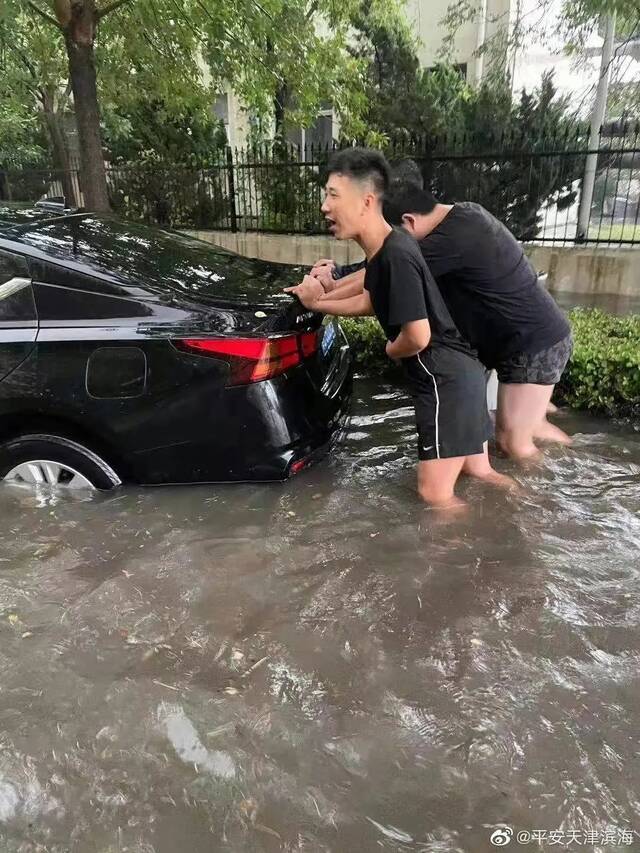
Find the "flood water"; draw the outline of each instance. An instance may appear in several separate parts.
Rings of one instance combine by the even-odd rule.
[[[285,485],[125,490],[112,496],[58,501],[10,487],[0,489],[2,532],[0,565],[0,849],[4,853],[190,853],[274,851],[353,853],[380,851],[488,851],[497,826],[514,834],[508,849],[540,849],[536,840],[519,845],[515,833],[528,832],[545,847],[568,842],[568,849],[640,850],[640,629],[640,433],[586,416],[561,412],[559,422],[575,436],[574,448],[550,450],[543,466],[523,475],[501,460],[498,468],[519,478],[524,493],[514,498],[468,482],[461,488],[471,505],[467,516],[446,521],[421,506],[414,495],[414,437],[411,407],[395,389],[358,380],[350,434],[330,459]]]
[[[590,294],[561,291],[550,291],[556,301],[563,309],[568,310],[576,307],[587,308],[598,308],[603,311],[616,315],[640,314],[640,296],[624,296],[613,294],[604,294],[596,293]]]

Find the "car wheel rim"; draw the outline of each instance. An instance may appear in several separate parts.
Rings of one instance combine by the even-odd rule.
[[[4,476],[5,481],[34,487],[43,486],[54,488],[95,490],[95,486],[82,474],[68,465],[46,460],[30,460],[17,465]]]

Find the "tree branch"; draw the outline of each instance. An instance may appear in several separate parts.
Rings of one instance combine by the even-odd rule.
[[[253,0],[253,4],[268,18],[272,21],[274,21],[274,19],[273,15],[260,4],[257,0]]]
[[[102,8],[97,10],[96,12],[98,20],[102,19],[103,17],[129,2],[132,2],[132,0],[114,0]]]
[[[15,52],[19,57],[24,66],[26,67],[29,73],[34,80],[37,80],[37,76],[36,70],[34,66],[31,62],[26,54],[18,47],[14,44],[9,44],[9,48]]]
[[[27,0],[27,5],[34,11],[50,24],[54,26],[62,32],[63,28],[55,18],[45,11],[41,9],[31,0]]]
[[[60,112],[64,111],[69,100],[72,90],[72,83],[70,79],[69,79],[65,88],[64,92],[58,94],[57,110]]]

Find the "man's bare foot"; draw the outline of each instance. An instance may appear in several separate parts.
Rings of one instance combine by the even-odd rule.
[[[431,509],[438,510],[438,511],[442,510],[446,512],[463,510],[468,506],[466,502],[454,495],[450,497],[441,499],[420,495],[423,502]]]
[[[526,463],[532,461],[539,461],[542,457],[542,453],[538,447],[530,439],[516,440],[510,440],[508,435],[504,436],[499,434],[496,437],[496,447],[503,455],[512,459],[520,463]]]
[[[570,436],[566,434],[563,430],[545,419],[536,427],[534,434],[535,438],[541,441],[558,443],[569,447],[573,443]]]
[[[515,493],[522,491],[520,485],[512,478],[507,475],[502,474],[492,469],[492,470],[476,478],[498,488]]]
[[[463,517],[469,512],[470,506],[467,502],[456,497],[450,502],[445,504],[429,505],[426,507],[430,512],[431,516],[437,524],[442,524],[451,523],[457,519]]]

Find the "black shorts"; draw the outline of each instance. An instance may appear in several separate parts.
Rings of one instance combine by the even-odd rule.
[[[420,354],[404,362],[415,406],[418,437],[418,456],[421,461],[464,456],[482,453],[484,444],[492,434],[493,428],[487,411],[485,372],[483,366],[474,358],[462,352],[438,346],[431,346]]]
[[[558,383],[571,356],[573,348],[573,341],[571,335],[567,336],[551,347],[534,354],[520,353],[511,356],[497,364],[496,368],[499,382],[507,384],[523,384],[554,385]]]

